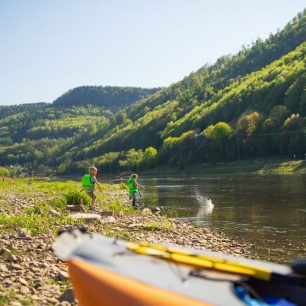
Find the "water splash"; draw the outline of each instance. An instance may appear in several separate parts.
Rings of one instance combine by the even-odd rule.
[[[202,218],[205,216],[209,215],[213,212],[214,206],[214,205],[212,202],[211,198],[208,197],[201,194],[198,189],[194,188],[193,188],[196,200],[198,201],[199,205],[199,209],[197,213],[197,218]]]

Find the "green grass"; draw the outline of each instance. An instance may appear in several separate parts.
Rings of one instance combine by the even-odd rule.
[[[17,231],[22,228],[25,229],[34,235],[39,234],[48,233],[51,231],[56,232],[60,224],[61,225],[67,225],[67,224],[71,225],[75,224],[79,225],[83,222],[80,220],[75,220],[68,216],[61,216],[53,217],[49,215],[43,215],[34,213],[30,214],[20,214],[14,215],[10,214],[0,213],[0,223],[1,225],[0,232],[5,233],[11,232],[13,231]]]
[[[298,160],[296,161],[276,162],[268,163],[261,168],[261,169],[257,172],[261,174],[270,173],[282,174],[301,173],[306,173],[306,162],[302,160]]]
[[[0,292],[0,306],[6,306],[10,304],[12,302],[18,301],[24,306],[30,306],[34,305],[32,301],[29,299],[25,298],[21,298],[17,296],[16,292],[12,291],[14,290],[8,290],[8,289],[4,292]]]
[[[0,232],[6,233],[18,231],[21,227],[27,230],[33,235],[51,232],[56,232],[61,225],[80,225],[84,222],[81,219],[75,220],[69,217],[69,211],[65,211],[66,205],[82,205],[86,211],[89,207],[91,200],[84,192],[80,192],[80,183],[75,181],[55,182],[46,182],[35,179],[25,179],[7,179],[4,184],[0,184],[1,200],[0,204],[6,211],[0,213]],[[121,211],[125,214],[133,214],[134,212],[131,206],[125,206],[123,203],[123,197],[126,191],[122,185],[114,185],[102,184],[103,192],[97,191],[97,203],[102,211],[111,211],[118,215]],[[51,210],[57,211],[59,215],[54,215]],[[24,206],[18,204],[19,202],[27,204]],[[13,209],[18,209],[17,213],[13,213]]]
[[[0,213],[0,233],[15,233],[22,228],[27,230],[31,235],[37,235],[47,233],[55,233],[61,228],[66,225],[70,225],[79,226],[84,224],[84,220],[71,218],[70,213],[65,207],[69,204],[88,206],[90,202],[90,198],[84,192],[80,192],[80,183],[72,181],[60,182],[46,182],[35,179],[8,179],[5,184],[0,186],[1,197],[7,208],[11,205],[14,209],[3,212]],[[142,216],[142,210],[134,210],[130,203],[126,201],[127,192],[125,184],[102,184],[102,191],[97,190],[97,200],[96,204],[101,212],[109,212],[116,215],[129,215]],[[167,231],[172,230],[172,223],[166,218],[157,217],[153,216],[145,219],[146,221],[142,228],[143,232],[156,231]],[[104,235],[126,239],[131,238],[129,231],[126,227],[122,227],[111,224],[108,226],[97,225],[97,231],[101,226],[101,231]],[[168,216],[172,212],[168,212],[164,215]],[[15,208],[18,211],[13,213]],[[22,205],[18,205],[19,201]]]
[[[116,214],[118,214],[121,212],[128,215],[129,214],[136,214],[139,212],[136,210],[134,210],[132,206],[125,206],[122,201],[118,200],[109,200],[111,201],[106,201],[101,204],[100,207],[102,210],[107,211],[111,211]]]
[[[172,223],[166,218],[161,218],[157,219],[151,220],[144,224],[144,229],[148,231],[172,231],[174,228],[173,223]]]

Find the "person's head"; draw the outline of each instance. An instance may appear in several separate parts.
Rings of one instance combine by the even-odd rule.
[[[89,169],[89,173],[95,175],[97,175],[97,168],[93,166],[90,166]]]
[[[138,177],[139,176],[135,173],[134,173],[130,176],[134,179],[137,179]]]

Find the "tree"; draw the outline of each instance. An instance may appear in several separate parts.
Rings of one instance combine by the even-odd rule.
[[[238,131],[249,135],[253,134],[259,126],[259,125],[261,121],[261,117],[259,113],[257,112],[252,112],[243,116],[238,120],[237,125]]]
[[[302,127],[303,123],[302,119],[299,114],[293,114],[285,120],[284,124],[284,128],[289,131],[292,131],[300,129]]]
[[[286,106],[282,105],[276,105],[270,110],[269,117],[275,124],[281,124],[285,119],[288,115],[288,110]]]
[[[213,129],[212,134],[213,139],[218,140],[224,141],[228,138],[233,134],[233,130],[231,127],[231,126],[224,122],[220,122],[216,124]]]
[[[143,157],[143,164],[146,166],[152,167],[155,164],[158,151],[153,147],[148,147],[147,149],[146,147]]]
[[[223,122],[220,122],[215,125],[210,125],[202,132],[209,141],[208,146],[210,147],[206,149],[206,150],[211,159],[212,158],[216,159],[214,158],[225,160],[227,159],[227,151],[228,141],[231,137],[233,134],[233,129],[227,123]]]
[[[124,160],[119,160],[119,165],[124,168],[129,168],[127,169],[133,170],[138,166],[140,165],[143,159],[143,151],[141,150],[135,150],[134,148],[127,151],[127,152],[125,156],[126,159]]]
[[[127,118],[127,114],[124,112],[120,112],[116,114],[115,117],[115,122],[117,125],[121,125]]]

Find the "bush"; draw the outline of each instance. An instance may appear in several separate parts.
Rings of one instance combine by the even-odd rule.
[[[89,206],[91,199],[89,196],[84,193],[78,191],[72,190],[70,191],[64,195],[67,205],[80,205]]]
[[[0,176],[4,176],[5,177],[9,176],[9,173],[8,169],[7,169],[4,167],[0,167]]]
[[[57,210],[61,210],[65,208],[67,205],[66,199],[64,198],[59,198],[55,200],[53,204],[53,207],[57,209]]]
[[[128,185],[126,183],[122,182],[119,184],[119,188],[122,190],[127,190],[128,189]]]

